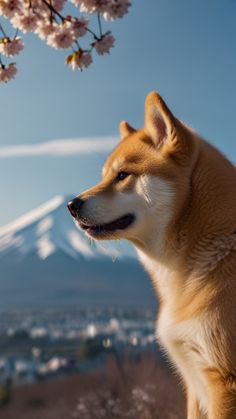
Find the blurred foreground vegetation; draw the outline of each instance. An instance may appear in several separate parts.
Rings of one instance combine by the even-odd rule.
[[[12,388],[10,398],[0,407],[0,415],[1,419],[87,419],[185,419],[185,402],[183,393],[178,380],[160,360],[151,352],[134,358],[128,357],[120,358],[112,354],[108,357],[106,364],[92,372],[78,373],[62,378]]]

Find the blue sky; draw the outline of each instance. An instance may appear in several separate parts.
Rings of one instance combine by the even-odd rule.
[[[2,147],[25,144],[30,145],[58,139],[112,136],[117,135],[119,120],[126,119],[136,127],[143,125],[143,105],[146,94],[154,89],[159,91],[177,116],[192,126],[229,156],[235,163],[236,159],[236,141],[234,127],[236,116],[236,0],[136,0],[135,0],[128,16],[110,25],[117,39],[116,45],[110,56],[95,58],[94,65],[82,73],[72,72],[64,66],[64,53],[54,51],[30,34],[25,37],[26,49],[17,60],[19,71],[18,77],[14,82],[0,87],[1,106],[0,119],[0,156]],[[97,180],[100,174],[100,167],[106,153],[90,152],[80,155],[58,156],[47,154],[24,157],[0,157],[1,195],[0,226],[59,193],[67,194],[78,193]]]

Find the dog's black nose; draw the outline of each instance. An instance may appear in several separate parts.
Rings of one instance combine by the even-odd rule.
[[[85,201],[78,197],[69,202],[67,206],[71,214],[75,219],[78,214],[78,213],[81,209]]]

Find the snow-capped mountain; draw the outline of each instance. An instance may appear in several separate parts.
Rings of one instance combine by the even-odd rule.
[[[125,243],[101,242],[95,243],[90,241],[85,235],[75,224],[67,209],[67,203],[69,199],[62,196],[55,196],[54,198],[22,216],[4,227],[0,228],[0,256],[12,253],[17,253],[23,257],[30,253],[36,253],[40,259],[45,259],[59,250],[68,255],[74,258],[81,256],[87,259],[108,256],[113,258],[125,256],[134,256],[134,252],[129,245]]]
[[[77,305],[129,305],[153,305],[155,300],[150,281],[141,267],[138,263],[133,250],[127,243],[106,242],[90,243],[83,231],[77,228],[67,209],[68,197],[56,196],[48,202],[22,216],[4,227],[0,228],[0,309],[10,309],[32,307],[46,307],[76,304]]]

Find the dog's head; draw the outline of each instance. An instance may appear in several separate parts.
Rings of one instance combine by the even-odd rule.
[[[119,239],[124,238],[132,241],[136,244],[149,241],[154,235],[161,238],[163,232],[180,209],[188,191],[189,183],[189,176],[193,159],[194,142],[191,136],[191,132],[173,116],[161,97],[157,93],[153,92],[146,97],[144,127],[137,131],[124,121],[120,125],[121,141],[108,158],[104,165],[102,172],[102,180],[98,185],[84,192],[68,203],[68,207],[72,215],[89,236],[95,239]]]

